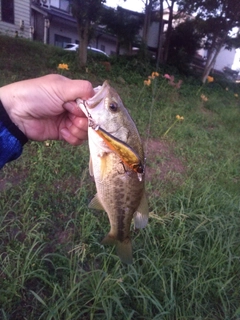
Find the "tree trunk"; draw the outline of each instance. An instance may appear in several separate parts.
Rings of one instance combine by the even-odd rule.
[[[164,63],[166,63],[168,59],[168,55],[170,43],[172,33],[172,29],[173,13],[173,9],[175,1],[176,0],[172,0],[171,5],[170,7],[169,5],[169,13],[168,26],[166,34],[166,37],[164,45]]]
[[[86,67],[87,59],[87,53],[88,39],[89,27],[89,23],[87,20],[86,23],[83,25],[78,27],[79,33],[79,37],[80,41],[79,46],[79,59],[80,67],[82,68]]]
[[[119,56],[120,54],[120,42],[118,38],[117,37],[116,44],[116,55]]]
[[[148,39],[148,31],[150,22],[152,6],[152,0],[149,0],[149,2],[148,4],[148,0],[146,0],[145,3],[145,14],[144,19],[143,34],[142,39],[144,44],[147,45]]]
[[[165,0],[160,0],[159,17],[159,23],[158,40],[158,47],[157,58],[156,69],[160,68],[159,67],[159,65],[162,61],[163,43],[163,31],[164,27],[163,14],[163,1]]]
[[[205,83],[216,61],[216,59],[220,51],[223,46],[224,43],[227,36],[227,33],[225,36],[220,39],[222,40],[217,41],[216,39],[215,44],[216,42],[215,47],[214,49],[214,44],[210,50],[210,54],[208,56],[203,73],[202,78],[202,83]]]

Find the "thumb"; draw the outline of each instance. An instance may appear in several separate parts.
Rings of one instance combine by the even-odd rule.
[[[92,85],[89,81],[85,80],[72,80],[62,76],[55,82],[57,88],[59,92],[60,97],[62,98],[63,102],[74,101],[78,98],[84,99],[85,100],[90,98],[94,95],[94,91]],[[59,81],[60,83],[57,82]]]

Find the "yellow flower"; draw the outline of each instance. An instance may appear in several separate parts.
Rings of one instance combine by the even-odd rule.
[[[159,73],[157,72],[152,72],[151,76],[148,76],[153,79],[154,79],[154,78],[159,76]]]
[[[208,76],[207,79],[208,83],[210,83],[214,81],[214,77]]]
[[[184,117],[179,115],[176,115],[176,120],[174,122],[167,130],[163,135],[165,137],[169,132],[176,124],[178,121],[183,121],[184,119]]]
[[[150,77],[148,80],[144,80],[144,85],[149,86],[150,86],[151,82],[151,81]]]
[[[205,102],[209,101],[208,100],[208,98],[203,94],[201,94],[201,99]]]
[[[68,64],[65,64],[63,63],[58,65],[58,69],[60,69],[65,70],[63,69],[68,70],[69,70]]]
[[[184,117],[179,115],[176,115],[176,119],[180,121],[183,121],[184,119]]]
[[[238,94],[234,94],[235,97],[238,98]]]
[[[149,77],[148,75],[148,79],[152,79],[150,80],[154,79],[156,79],[154,78],[159,76],[159,73],[157,72],[152,72],[152,73]]]

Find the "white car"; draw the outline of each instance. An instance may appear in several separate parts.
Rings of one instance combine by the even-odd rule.
[[[79,47],[79,45],[74,43],[66,43],[64,47],[64,50],[69,51],[76,51]]]
[[[66,43],[65,48],[64,46],[64,50],[69,51],[76,51],[79,47],[79,45],[74,43]],[[93,48],[89,46],[88,45],[87,49],[94,53],[106,55],[104,56],[109,57],[105,52],[96,48]]]

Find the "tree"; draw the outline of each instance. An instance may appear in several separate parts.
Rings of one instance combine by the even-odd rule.
[[[163,16],[164,10],[163,6],[164,4],[164,0],[160,0],[159,3],[159,22],[158,39],[158,46],[157,57],[157,61],[156,68],[158,69],[160,62],[163,62],[163,40],[164,22]]]
[[[173,29],[173,25],[174,13],[174,4],[176,4],[177,0],[172,0],[171,2],[167,1],[169,13],[168,23],[165,40],[164,45],[164,53],[163,62],[166,63],[168,59],[168,55],[170,44],[171,41],[170,41]]]
[[[87,60],[87,48],[89,40],[89,33],[95,22],[99,19],[103,4],[106,0],[70,0],[72,11],[73,16],[76,18],[79,37],[79,55],[80,67],[85,67]]]
[[[154,10],[159,22],[159,28],[158,33],[159,37],[158,39],[157,62],[157,69],[160,63],[166,63],[168,58],[168,53],[170,45],[170,41],[173,28],[174,12],[174,6],[177,0],[143,0],[145,3],[145,15],[143,33],[143,41],[146,45],[148,42],[148,29],[151,21],[152,11]],[[168,7],[169,18],[167,24],[167,29],[164,35],[164,8]]]
[[[240,1],[232,0],[179,0],[179,9],[190,14],[196,13],[195,22],[196,20],[196,26],[201,34],[203,34],[204,43],[204,47],[208,50],[208,53],[206,62],[202,77],[202,81],[204,84],[213,66],[220,51],[222,47],[229,48],[229,43],[234,43],[231,40],[230,34],[231,30],[235,27],[240,27]]]
[[[102,15],[101,23],[105,25],[108,32],[116,36],[117,40],[116,49],[116,54],[119,55],[121,46],[124,46],[128,48],[128,51],[132,51],[131,50],[133,43],[137,40],[137,36],[141,27],[143,23],[142,14],[133,14],[129,11],[118,6],[116,10],[111,8],[105,8]]]
[[[158,6],[158,1],[160,0],[141,0],[144,2],[145,10],[144,18],[143,31],[142,38],[144,43],[147,44],[148,34],[149,27],[151,22],[152,11],[157,8],[155,7]]]
[[[197,30],[195,26],[195,21],[192,19],[187,19],[186,21],[178,25],[173,29],[170,41],[171,45],[169,49],[168,60],[168,64],[174,65],[182,72],[186,72],[189,64],[192,60],[197,50],[201,48],[202,36]]]

